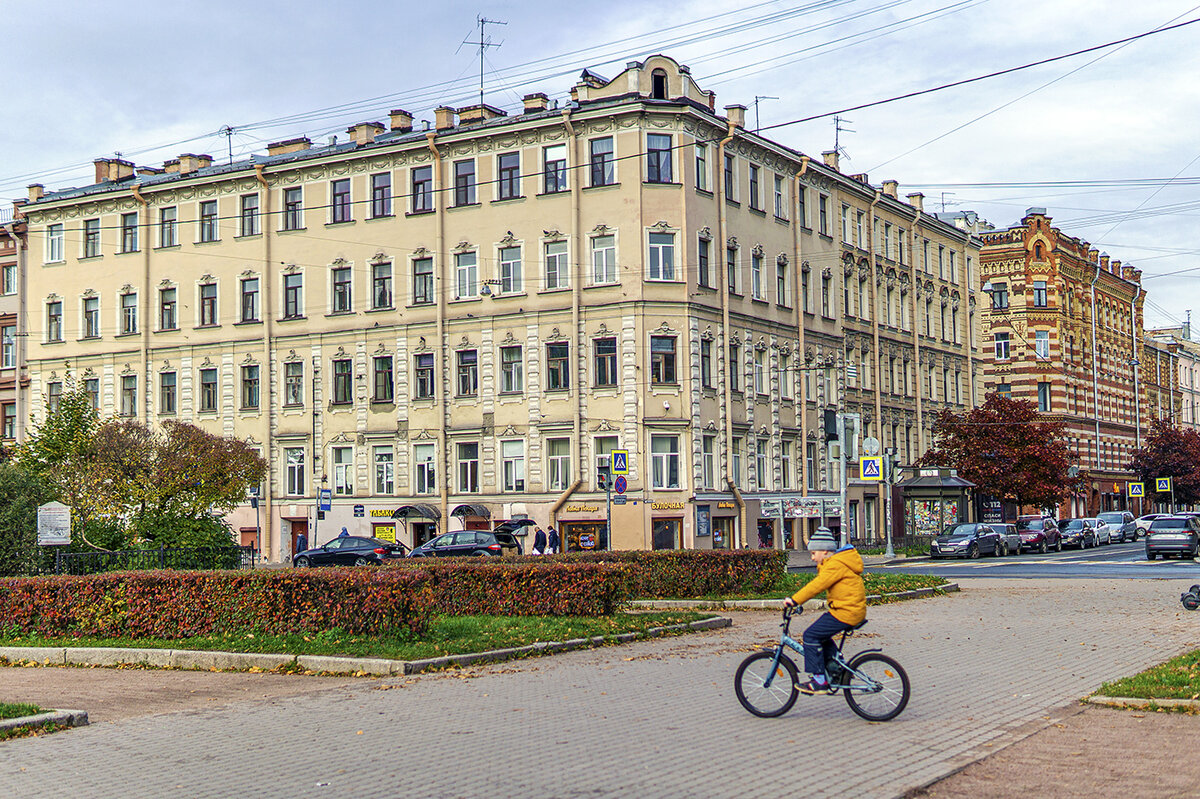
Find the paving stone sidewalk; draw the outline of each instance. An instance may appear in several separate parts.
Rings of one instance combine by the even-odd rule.
[[[5,742],[0,781],[12,795],[234,796],[299,797],[434,795],[450,797],[537,796],[735,797],[798,793],[810,796],[893,797],[931,781],[1065,715],[1062,708],[1106,680],[1142,669],[1196,644],[1197,620],[1178,609],[1179,581],[972,580],[959,595],[870,608],[871,621],[852,649],[880,646],[906,666],[915,687],[909,707],[896,722],[869,725],[853,715],[840,697],[803,698],[783,719],[761,720],[743,711],[732,692],[732,673],[746,653],[778,636],[776,614],[740,613],[728,630],[454,672],[366,682],[291,698],[132,718],[40,738]]]

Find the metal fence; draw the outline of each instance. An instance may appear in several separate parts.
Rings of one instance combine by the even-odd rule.
[[[151,570],[158,569],[193,570],[223,569],[232,570],[255,568],[260,553],[252,546],[229,546],[225,547],[187,547],[97,552],[70,552],[56,551],[52,560],[48,560],[42,568],[42,573],[81,575],[117,571]]]

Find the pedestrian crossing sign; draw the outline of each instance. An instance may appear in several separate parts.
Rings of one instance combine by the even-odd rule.
[[[882,456],[863,456],[859,458],[860,474],[861,479],[865,481],[882,481],[883,477]]]
[[[1128,485],[1128,495],[1131,497],[1144,497],[1144,484],[1140,482],[1130,482]]]
[[[1156,479],[1156,492],[1172,492],[1172,479],[1169,477],[1160,477]]]
[[[610,454],[610,470],[613,475],[628,475],[628,450],[612,450]]]

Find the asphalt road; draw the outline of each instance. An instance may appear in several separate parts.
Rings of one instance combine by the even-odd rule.
[[[1060,553],[1051,552],[1045,555],[1030,553],[997,558],[988,556],[975,560],[931,560],[927,558],[911,558],[871,567],[871,570],[880,570],[930,574],[957,579],[976,577],[1007,578],[1124,578],[1191,579],[1200,584],[1200,561],[1173,558],[1150,561],[1146,560],[1144,543],[1140,540],[1135,543],[1113,544],[1085,550],[1067,549]]]

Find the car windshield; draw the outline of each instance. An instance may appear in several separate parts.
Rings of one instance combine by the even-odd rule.
[[[1083,520],[1077,519],[1070,520],[1061,520],[1057,523],[1060,530],[1072,530],[1081,529],[1085,526]]]
[[[1120,524],[1124,524],[1124,517],[1122,513],[1101,513],[1098,518],[1107,522]]]
[[[967,537],[974,534],[977,529],[977,525],[973,524],[960,524],[948,526],[943,530],[943,535],[954,537]]]
[[[1017,525],[1017,529],[1020,531],[1024,531],[1043,530],[1043,520],[1039,518],[1036,519],[1032,519],[1018,520]]]
[[[1187,519],[1177,518],[1179,519],[1160,519],[1153,522],[1150,527],[1151,531],[1155,531],[1173,529],[1183,529],[1187,528]]]

